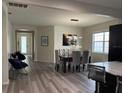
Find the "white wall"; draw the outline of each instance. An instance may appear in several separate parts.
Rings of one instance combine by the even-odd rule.
[[[33,60],[43,62],[54,62],[54,57],[53,52],[54,54],[53,50],[54,52],[54,26],[50,26],[38,27],[34,26],[26,25],[13,24],[12,26],[13,30],[13,40],[10,42],[14,42],[14,45],[12,50],[15,51],[16,51],[15,38],[15,31],[19,29],[27,29],[27,31],[34,31],[35,42],[34,42],[35,44],[34,45],[35,55],[34,53],[35,59]],[[45,35],[49,37],[49,42],[47,43],[49,43],[48,47],[42,47],[41,44],[41,36],[44,36]]]
[[[49,62],[53,63],[54,61],[54,51],[55,49],[66,48],[73,48],[69,46],[62,46],[62,42],[63,38],[62,40],[63,33],[74,34],[78,34],[76,35],[80,36],[84,35],[81,33],[83,33],[83,29],[79,27],[75,27],[63,26],[40,26],[42,27],[37,27],[37,31],[35,32],[37,32],[36,39],[37,40],[35,44],[36,44],[35,46],[37,47],[35,47],[37,50],[37,56],[36,61],[43,62]],[[41,36],[48,36],[48,46],[41,46]],[[14,26],[13,25],[14,29],[15,29],[19,28],[16,26],[18,25]],[[82,45],[82,41],[83,43],[82,39],[80,45]],[[20,25],[19,27],[21,27]]]
[[[80,36],[84,35],[81,33],[83,33],[83,29],[79,27],[75,27],[63,26],[40,26],[42,27],[38,27],[37,36],[37,51],[38,49],[37,54],[37,60],[41,62],[52,62],[53,64],[54,60],[54,56],[55,57],[54,53],[55,49],[60,49],[67,48],[69,49],[73,47],[67,46],[63,46],[62,44],[63,38],[62,40],[63,33],[74,34],[78,34],[76,35]],[[48,46],[41,46],[41,36],[48,36]],[[81,43],[80,45],[82,45]],[[82,40],[81,41],[82,43]]]
[[[41,62],[52,62],[53,64],[54,60],[54,26],[41,26],[43,27],[38,27],[37,40],[37,60]],[[41,36],[48,36],[48,46],[41,46]]]
[[[82,52],[83,43],[83,28],[79,27],[69,26],[57,26],[56,24],[54,31],[54,51],[57,49],[66,49],[77,50],[81,50]],[[79,47],[73,46],[63,46],[63,34],[76,34],[78,36],[82,37],[80,40],[79,38],[77,45],[78,43]],[[55,52],[54,54],[54,61],[55,59]]]
[[[13,39],[14,36],[13,29],[12,25],[10,21],[8,21],[8,52],[9,54],[13,52],[14,51],[13,46],[14,48],[14,41],[13,43],[14,37]]]
[[[78,36],[82,36],[83,38],[83,28],[79,27],[69,26],[55,26],[55,31],[54,29],[55,33],[54,34],[55,38],[54,36],[55,43],[54,41],[55,49],[71,49],[76,47],[70,46],[63,46],[63,34],[76,34]],[[83,47],[83,39],[84,38],[80,39],[79,44],[79,46]],[[82,48],[81,47],[81,49],[82,49]]]
[[[84,30],[84,34],[83,32],[84,36],[83,40],[84,39],[83,41],[84,45],[83,49],[87,49],[91,51],[90,52],[92,51],[92,34],[95,32],[109,31],[109,26],[112,25],[118,24],[121,23],[121,20],[117,19],[119,20],[115,20],[108,22],[100,24],[85,28]],[[100,61],[104,61],[108,60],[108,55],[107,54],[103,54],[91,53],[92,58],[92,62]]]
[[[9,83],[8,74],[8,11],[6,3],[3,1],[2,4],[2,84],[8,84]]]
[[[34,56],[34,60],[37,60],[37,27],[36,26],[24,25],[15,24],[11,26],[13,26],[13,38],[12,42],[14,42],[13,49],[11,50],[16,51],[16,47],[15,38],[15,31],[19,29],[27,29],[27,31],[34,31],[34,54],[35,52]]]

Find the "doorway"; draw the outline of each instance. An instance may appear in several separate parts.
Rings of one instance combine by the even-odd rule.
[[[16,51],[20,51],[20,52],[25,55],[29,55],[33,58],[31,59],[34,59],[34,31],[16,31],[16,40],[15,38],[16,42]]]

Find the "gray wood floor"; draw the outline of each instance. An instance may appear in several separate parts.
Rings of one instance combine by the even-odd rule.
[[[79,73],[75,72],[74,73],[70,72],[64,73],[66,74],[59,72],[55,72],[52,65],[50,64],[43,63],[39,62],[30,62],[30,66],[27,68],[28,72],[28,75],[24,75],[20,74],[15,80],[10,79],[10,82],[7,88],[7,92],[4,91],[5,90],[5,86],[3,86],[3,92],[4,93],[94,93],[95,86],[95,82],[87,78],[86,73],[82,72]]]

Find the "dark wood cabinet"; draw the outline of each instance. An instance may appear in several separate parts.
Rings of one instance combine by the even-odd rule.
[[[109,31],[110,30],[109,44],[109,48],[108,61],[120,61],[121,63],[122,59],[122,24],[120,24],[111,26],[110,27]]]

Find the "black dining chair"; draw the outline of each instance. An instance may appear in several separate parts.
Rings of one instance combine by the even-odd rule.
[[[88,66],[88,70],[89,74],[88,72],[88,78],[96,81],[96,89],[95,93],[99,93],[100,83],[105,83],[106,81],[106,76],[105,67],[92,65],[89,64]]]

